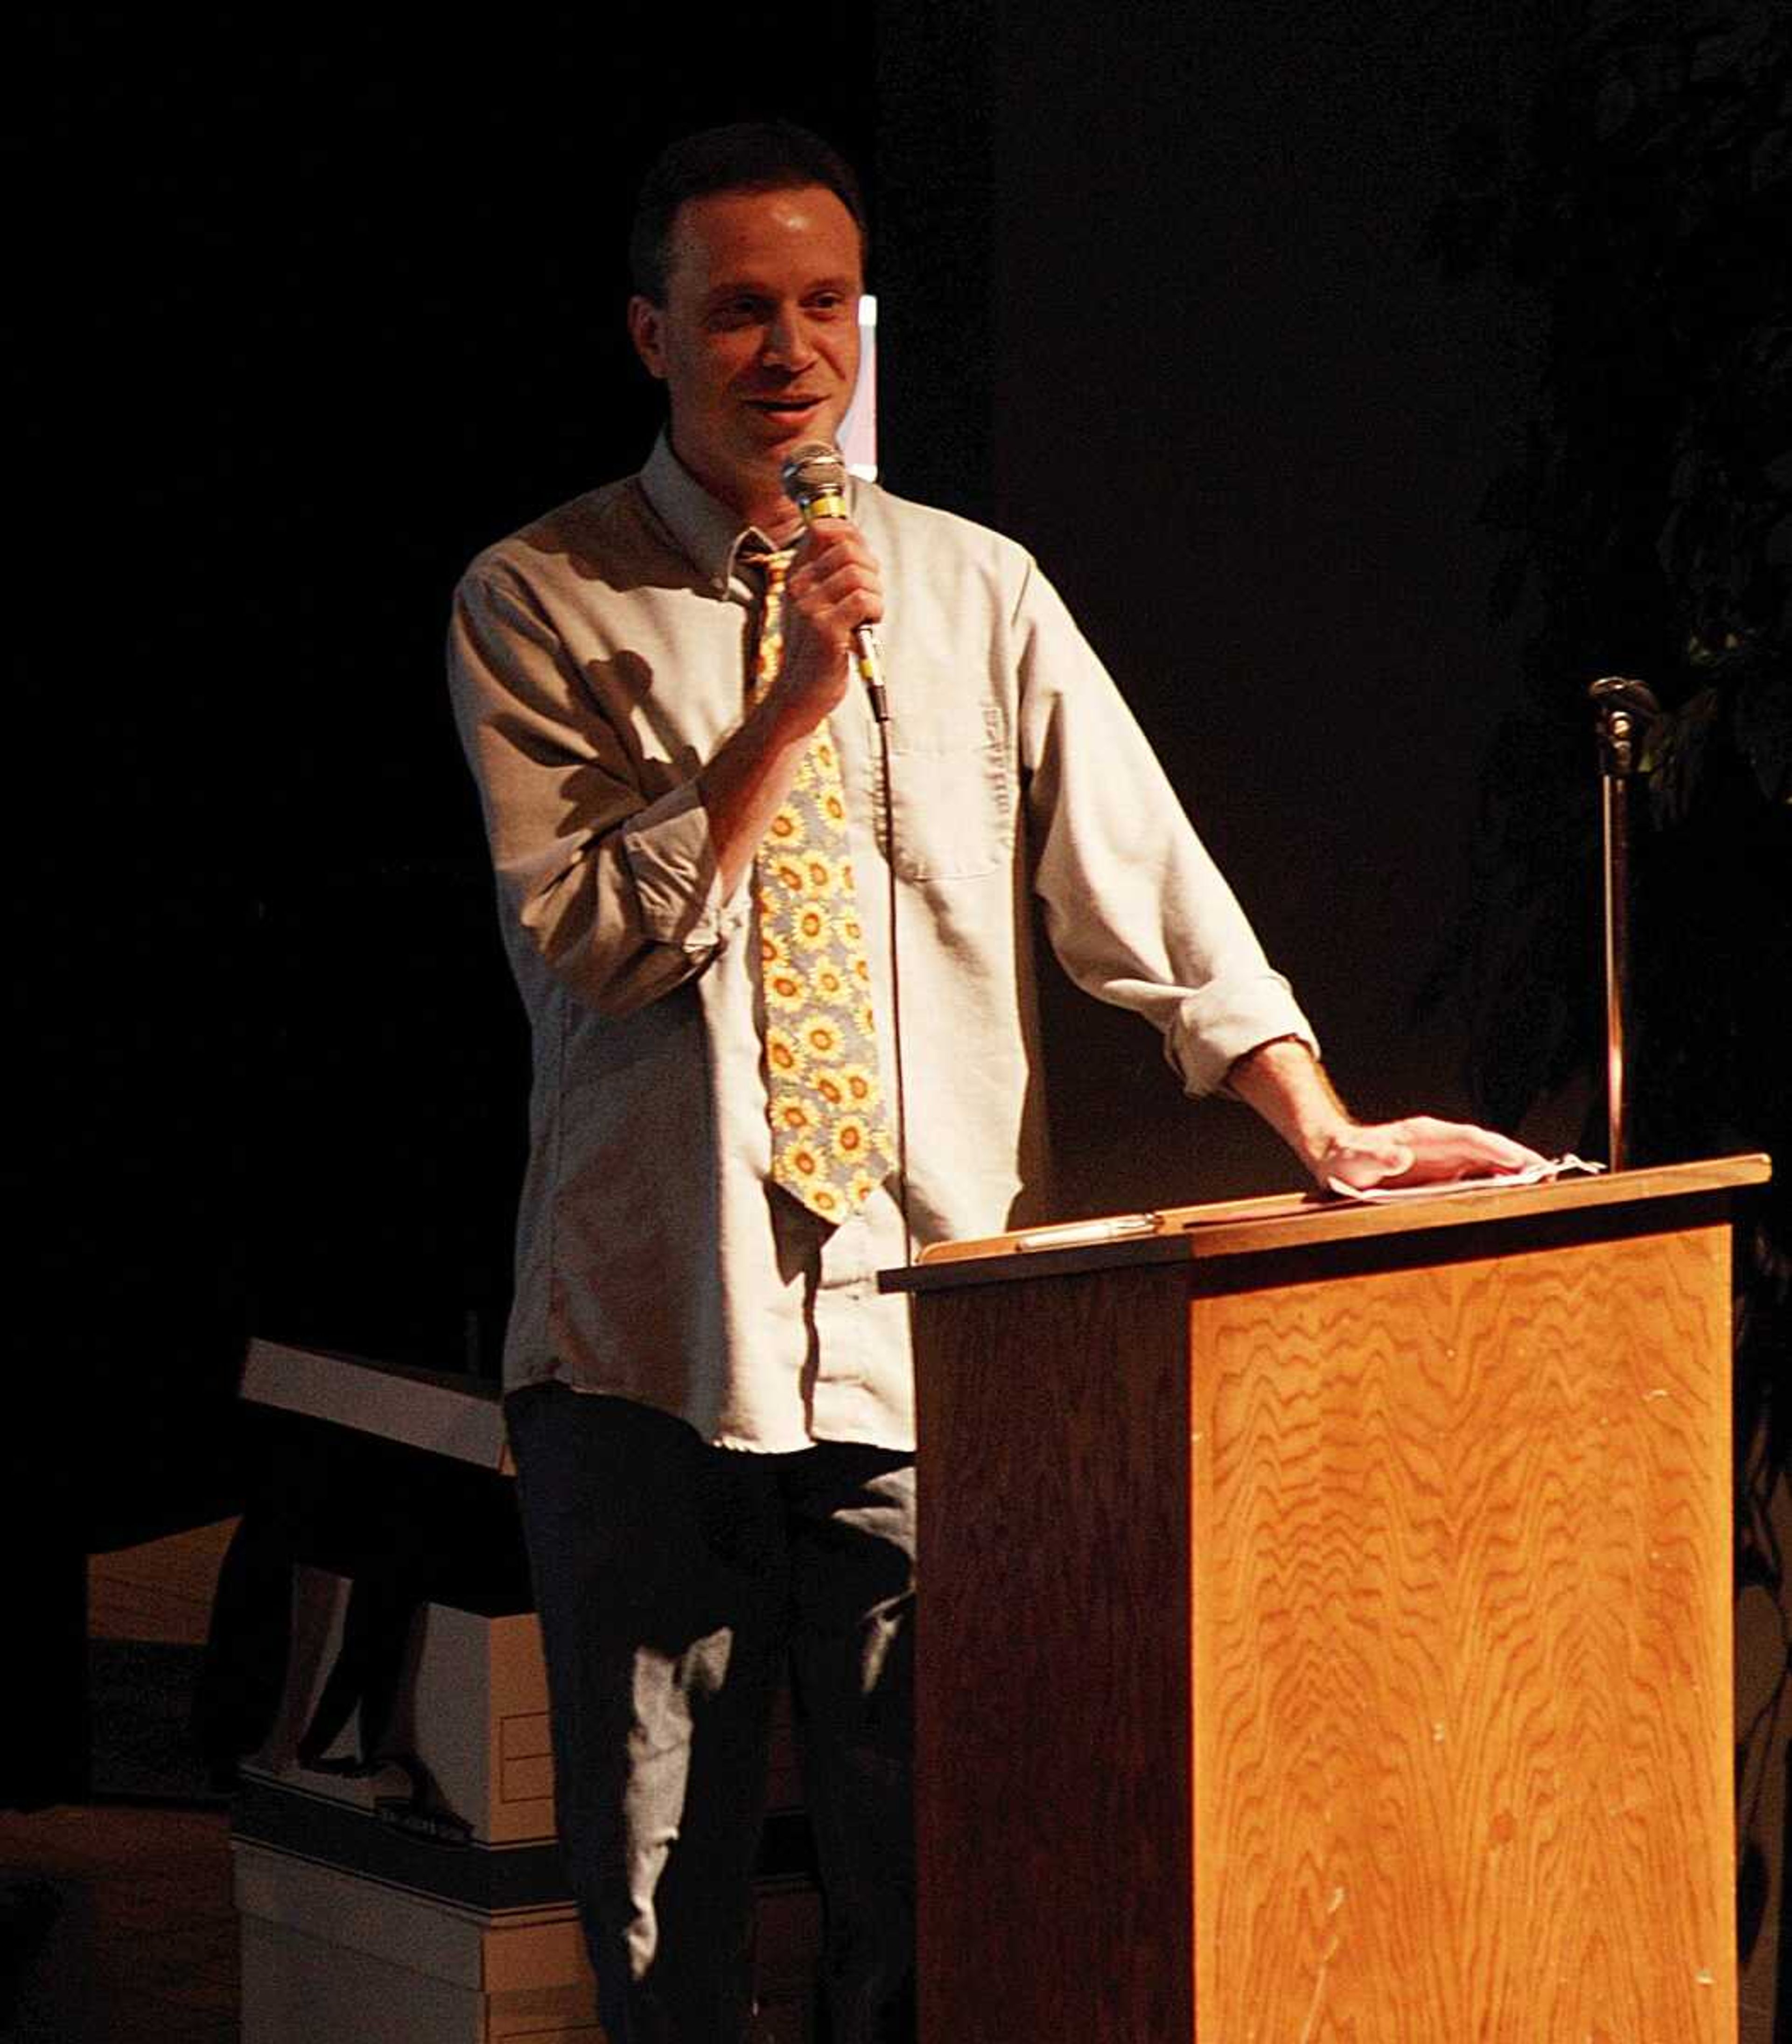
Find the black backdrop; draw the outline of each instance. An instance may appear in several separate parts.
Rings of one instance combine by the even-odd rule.
[[[60,509],[49,537],[56,619],[30,651],[47,758],[78,752],[79,819],[61,816],[29,889],[48,955],[28,997],[54,1097],[41,1102],[58,1198],[45,1276],[72,1303],[62,1336],[126,1403],[185,1402],[199,1312],[279,1335],[441,1367],[492,1363],[502,1317],[525,1080],[525,1047],[498,945],[475,803],[447,715],[440,653],[449,591],[470,554],[533,512],[640,461],[656,425],[656,396],[626,348],[620,248],[640,168],[669,133],[706,121],[782,109],[825,126],[839,78],[871,78],[869,21],[803,28],[807,90],[778,90],[701,16],[644,7],[533,10],[464,36],[373,18],[332,33],[310,18],[198,8],[168,17],[60,11],[40,164],[44,298],[31,426]]]
[[[1318,1020],[1342,1082],[1372,1110],[1459,1104],[1449,1024],[1410,1023],[1409,997],[1456,901],[1470,790],[1512,651],[1482,620],[1490,557],[1472,507],[1513,436],[1528,359],[1515,309],[1437,282],[1421,247],[1453,123],[1513,90],[1513,55],[1467,0],[1394,0],[1347,29],[1334,10],[1152,5],[1114,11],[963,1],[786,20],[749,53],[733,10],[523,7],[465,33],[194,8],[172,20],[88,10],[47,11],[28,178],[30,348],[15,389],[40,511],[17,639],[33,694],[19,794],[49,797],[21,857],[32,1189],[45,1225],[30,1286],[52,1310],[56,1374],[148,1425],[222,1383],[242,1327],[445,1367],[494,1360],[522,1120],[523,1047],[498,951],[472,800],[447,719],[439,647],[452,582],[476,547],[546,505],[639,461],[656,411],[622,337],[621,229],[639,167],[667,133],[737,114],[785,110],[829,133],[861,163],[874,206],[886,480],[1002,525],[1036,547],[1121,678],[1205,832]],[[1066,1208],[1198,1197],[1293,1180],[1293,1168],[1232,1108],[1182,1107],[1145,1032],[1052,994]]]

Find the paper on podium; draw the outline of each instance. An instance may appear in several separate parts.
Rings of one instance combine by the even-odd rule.
[[[1328,1180],[1329,1190],[1340,1197],[1361,1202],[1378,1204],[1486,1190],[1509,1189],[1552,1181],[1572,1173],[1594,1175],[1604,1172],[1605,1166],[1568,1154],[1511,1172],[1487,1174],[1408,1185],[1356,1187],[1336,1177]]]

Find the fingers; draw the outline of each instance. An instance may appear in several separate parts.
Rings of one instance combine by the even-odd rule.
[[[1361,1190],[1374,1185],[1413,1185],[1473,1178],[1495,1178],[1521,1171],[1547,1161],[1530,1148],[1492,1130],[1421,1115],[1390,1124],[1352,1128],[1328,1163],[1329,1174]]]
[[[1385,1130],[1358,1129],[1348,1141],[1336,1145],[1325,1160],[1325,1177],[1361,1189],[1403,1179],[1413,1167],[1415,1158],[1412,1147],[1394,1139]]]
[[[1545,1160],[1537,1152],[1502,1134],[1472,1124],[1449,1122],[1430,1116],[1417,1116],[1401,1124],[1414,1150],[1416,1163],[1440,1166],[1455,1174],[1514,1172],[1544,1163]]]
[[[792,717],[805,728],[811,728],[839,705],[850,685],[852,636],[859,627],[875,624],[883,615],[882,585],[876,561],[858,529],[844,520],[818,520],[804,536],[785,586],[784,644],[779,676],[771,698],[775,713]]]
[[[786,586],[790,608],[824,638],[842,647],[856,626],[877,624],[883,616],[883,591],[878,564],[857,528],[843,520],[819,520],[809,528]]]

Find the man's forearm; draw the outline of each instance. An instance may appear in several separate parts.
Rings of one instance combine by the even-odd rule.
[[[732,897],[753,863],[754,858],[790,788],[817,727],[807,725],[775,694],[761,700],[701,770],[697,784],[709,820],[711,842],[724,900]]]

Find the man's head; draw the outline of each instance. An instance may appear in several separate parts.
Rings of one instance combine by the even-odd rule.
[[[769,528],[790,523],[778,486],[782,460],[802,441],[835,437],[857,376],[864,237],[862,203],[851,171],[824,142],[790,124],[754,124],[708,131],[672,145],[648,175],[638,205],[630,247],[636,290],[628,309],[632,338],[649,372],[667,384],[673,448],[700,482],[748,518]]]
[[[821,138],[794,123],[780,121],[735,123],[686,136],[668,145],[649,170],[639,193],[630,229],[629,253],[633,290],[655,305],[664,305],[677,217],[684,202],[722,193],[763,192],[817,186],[832,192],[852,216],[859,230],[861,269],[868,244],[868,232],[859,186],[852,167]]]

